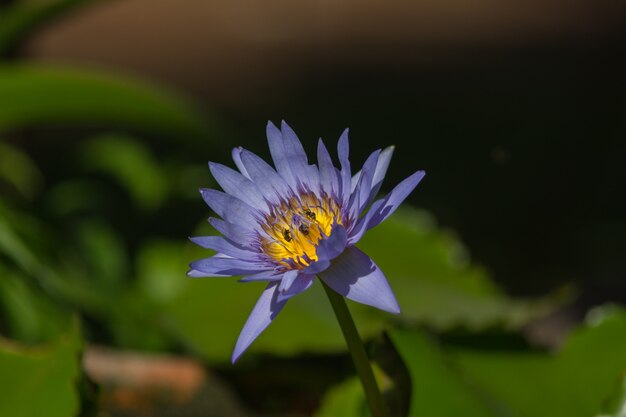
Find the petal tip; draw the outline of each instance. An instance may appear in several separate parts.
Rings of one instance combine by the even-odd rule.
[[[401,310],[394,293],[389,286],[389,291],[386,297],[383,299],[381,304],[377,307],[382,310],[392,314],[396,314],[397,315],[401,313]]]
[[[189,278],[200,278],[204,276],[198,271],[193,268],[190,263],[190,269],[187,271],[186,276]]]
[[[234,365],[238,360],[243,352],[239,352],[236,350],[235,350],[232,355],[231,358],[231,364]]]
[[[266,132],[268,137],[271,135],[280,134],[280,129],[270,120],[269,120],[266,126]]]
[[[399,313],[400,315],[401,311],[400,306],[396,303],[394,304],[389,306],[388,309],[386,309],[387,312],[398,315]]]

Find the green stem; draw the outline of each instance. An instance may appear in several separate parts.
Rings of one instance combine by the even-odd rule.
[[[373,417],[388,417],[388,412],[377,384],[364,347],[346,303],[343,296],[337,293],[330,288],[320,279],[325,290],[339,323],[353,360],[358,375],[361,381],[366,397],[367,401]]]

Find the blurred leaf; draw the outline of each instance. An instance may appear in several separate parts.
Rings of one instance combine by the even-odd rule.
[[[589,312],[585,325],[570,336],[557,361],[556,371],[563,385],[572,384],[572,394],[575,399],[571,405],[587,415],[592,415],[602,408],[602,405],[614,391],[616,386],[626,374],[626,309],[614,305],[605,305],[594,309]]]
[[[188,103],[172,94],[134,79],[93,71],[22,65],[0,65],[0,132],[28,127],[51,126],[115,127],[162,135],[168,135],[178,139],[207,137],[207,128],[203,119]]]
[[[198,195],[198,190],[201,188],[214,187],[216,183],[212,177],[207,174],[207,168],[206,164],[191,165],[187,164],[177,170],[177,175],[175,178],[175,187],[177,194],[187,199],[197,201]]]
[[[624,376],[621,381],[615,394],[608,402],[606,407],[606,413],[599,414],[595,417],[626,417],[626,376]]]
[[[422,333],[415,331],[396,331],[391,334],[393,342],[405,364],[411,377],[411,404],[409,416],[426,416],[430,417],[462,415],[476,417],[488,417],[500,415],[492,412],[482,399],[448,364],[444,354],[435,343]]]
[[[444,330],[451,327],[460,326],[476,330],[495,325],[502,325],[508,328],[518,328],[530,320],[551,310],[560,300],[553,298],[534,300],[514,299],[506,296],[489,278],[484,269],[471,265],[468,254],[460,241],[449,232],[438,230],[431,216],[425,212],[404,207],[382,224],[369,231],[357,246],[369,254],[386,275],[402,309],[402,319],[425,324],[435,328]]]
[[[12,185],[25,197],[30,198],[34,197],[35,192],[37,191],[43,180],[42,174],[29,156],[20,150],[5,143],[0,142],[0,179],[3,179]]]
[[[533,417],[551,416],[588,417],[597,415],[626,371],[626,311],[622,309],[613,309],[599,321],[590,322],[572,334],[558,355],[536,352],[481,351],[456,348],[448,349],[446,356],[437,346],[418,333],[407,331],[396,331],[392,333],[392,339],[411,374],[414,389],[412,416],[434,415],[434,411],[460,402],[463,397],[456,391],[439,383],[440,395],[434,395],[432,386],[443,374],[452,379],[457,387],[463,387],[477,405],[483,404],[483,409],[492,413],[465,413],[465,415],[483,415]],[[430,352],[436,352],[436,356],[424,354],[424,345]],[[436,376],[430,375],[433,367],[437,368]]]
[[[113,175],[130,193],[135,202],[142,208],[149,209],[157,207],[163,200],[168,192],[169,184],[163,171],[147,147],[128,137],[116,135],[106,135],[90,140],[82,145],[81,156],[82,164],[88,169],[101,171]]]
[[[153,241],[148,243],[142,248],[137,257],[137,263],[138,285],[143,293],[147,295],[150,299],[161,302],[166,302],[176,298],[180,295],[181,291],[186,287],[186,280],[183,274],[184,270],[181,267],[181,263],[183,246],[179,242]]]
[[[15,231],[12,224],[8,222],[9,218],[3,215],[0,218],[0,253],[4,253],[8,258],[13,260],[20,268],[29,273],[35,273],[39,268],[39,263],[35,255],[30,249],[29,247]],[[6,208],[0,205],[3,212]]]
[[[25,38],[33,34],[35,29],[57,17],[64,14],[73,9],[91,2],[93,0],[46,0],[44,1],[21,1],[9,8],[2,11],[2,18],[0,28],[0,56],[6,55],[11,49],[17,47],[17,44]]]
[[[448,365],[442,351],[430,340],[423,334],[417,331],[396,331],[392,336],[393,341],[406,366],[411,377],[411,404],[408,416],[433,417],[463,416],[480,417],[496,417],[482,401]],[[341,385],[330,390],[326,395],[315,417],[367,417],[370,413],[366,410],[364,393],[357,378],[352,378]]]
[[[574,332],[558,354],[525,351],[477,350],[439,345],[436,340],[417,330],[395,330],[390,333],[391,339],[406,366],[411,378],[411,403],[409,417],[463,416],[482,417],[552,417],[557,416],[580,417],[607,417],[624,415],[624,376],[626,372],[626,309],[609,308],[604,310],[600,320],[592,315],[585,326]],[[363,402],[363,391],[349,390],[347,385],[330,390],[316,417],[344,416],[349,417],[364,417],[365,413],[357,407],[348,405]],[[343,404],[339,399],[343,394],[349,404]],[[619,392],[615,395],[615,388],[619,383]],[[608,408],[609,414],[599,413]]]
[[[105,194],[97,182],[89,179],[81,178],[73,178],[54,185],[48,191],[45,197],[45,203],[51,212],[61,217],[82,212],[92,212],[105,205],[109,196]]]
[[[157,306],[138,292],[131,289],[120,294],[115,301],[115,308],[110,309],[106,323],[114,339],[116,346],[129,349],[151,351],[163,351],[168,349],[171,344],[167,327],[167,323],[163,313]]]
[[[496,355],[483,352],[462,351],[455,353],[454,357],[464,374],[482,393],[498,402],[502,408],[521,417],[535,417],[561,415],[586,417],[596,415],[626,371],[626,311],[614,309],[600,320],[592,322],[573,333],[560,353],[556,358],[543,354],[526,354],[504,353]]]
[[[360,416],[365,417],[370,415],[368,411],[364,398],[363,389],[360,382],[357,378],[350,378],[344,382],[330,389],[323,399],[319,409],[315,412],[314,417],[353,417]]]
[[[102,315],[110,310],[111,293],[106,286],[98,285],[100,282],[92,276],[98,265],[88,265],[97,253],[91,253],[86,256],[79,255],[71,249],[71,239],[65,235],[59,242],[58,237],[41,222],[26,213],[18,212],[4,204],[0,198],[0,254],[4,254],[24,275],[44,291],[74,307],[78,307],[89,312]],[[94,250],[107,251],[106,245],[116,242],[106,242],[107,237],[100,236],[91,234],[85,238],[92,240],[85,245],[92,245]],[[121,254],[113,252],[103,255],[111,258],[106,262],[114,261],[113,265],[99,265],[114,276],[123,267],[115,264],[114,258]],[[115,239],[108,235],[108,239]]]
[[[59,336],[67,327],[68,314],[36,288],[31,287],[25,277],[7,268],[0,264],[0,309],[3,321],[8,329],[10,336],[23,342],[34,343],[40,343],[51,340]]]
[[[126,251],[125,244],[117,233],[112,230],[106,223],[96,219],[83,221],[77,224],[76,231],[76,243],[82,260],[88,268],[88,278],[94,288],[99,291],[111,290],[123,283],[128,276],[129,268],[129,262]]]
[[[28,348],[5,339],[0,340],[0,415],[15,417],[72,417],[78,415],[79,405],[79,399],[76,388],[76,381],[80,373],[79,360],[79,353],[81,346],[77,320],[73,320],[71,330],[55,342],[49,345],[36,348]]]

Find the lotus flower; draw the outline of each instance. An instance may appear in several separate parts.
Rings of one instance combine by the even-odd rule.
[[[232,156],[238,171],[217,163],[209,162],[210,171],[223,190],[201,189],[201,194],[206,203],[221,218],[209,218],[209,222],[223,236],[207,236],[190,238],[198,245],[218,252],[214,256],[193,262],[188,273],[189,277],[217,277],[240,276],[243,282],[264,281],[268,283],[245,324],[236,344],[232,358],[233,364],[258,336],[275,318],[290,298],[310,288],[317,276],[334,291],[351,300],[393,313],[400,313],[400,308],[384,275],[371,258],[355,246],[367,231],[387,219],[411,192],[426,174],[419,170],[401,182],[385,197],[374,201],[379,191],[393,152],[393,147],[375,151],[368,157],[360,171],[352,175],[349,158],[348,129],[344,131],[338,142],[339,169],[334,166],[330,154],[320,138],[317,149],[317,165],[310,164],[300,141],[292,129],[283,121],[280,129],[270,122],[267,126],[267,138],[275,169],[255,154],[240,147],[233,149]]]

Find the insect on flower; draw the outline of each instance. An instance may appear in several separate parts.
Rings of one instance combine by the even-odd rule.
[[[339,169],[334,166],[330,155],[320,138],[317,150],[317,165],[310,164],[301,143],[292,129],[283,121],[280,129],[270,122],[267,126],[267,139],[276,170],[255,154],[240,147],[233,150],[232,155],[238,171],[213,162],[209,163],[210,171],[223,190],[201,189],[201,195],[211,209],[222,218],[210,218],[209,222],[222,236],[192,237],[191,241],[218,254],[191,263],[188,275],[192,277],[211,277],[242,276],[241,281],[268,281],[267,286],[252,311],[237,341],[232,358],[234,363],[283,308],[288,299],[308,289],[317,276],[330,288],[349,299],[393,313],[400,313],[398,304],[383,273],[369,257],[355,246],[365,232],[388,218],[424,177],[424,171],[418,171],[401,182],[385,197],[375,201],[393,153],[393,147],[375,151],[368,157],[360,171],[352,176],[349,158],[348,130],[344,131],[338,142]]]

